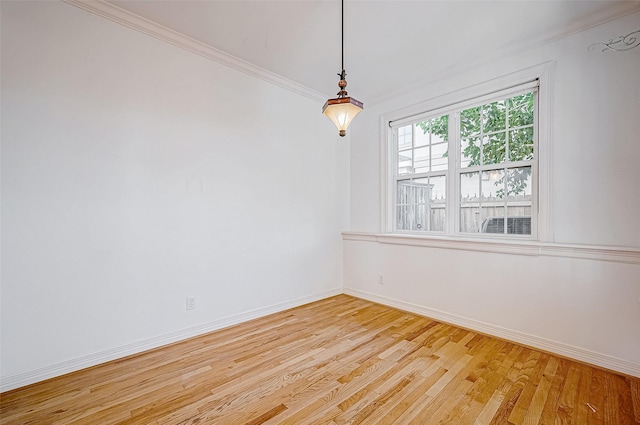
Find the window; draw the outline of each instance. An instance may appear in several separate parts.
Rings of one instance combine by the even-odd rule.
[[[451,105],[390,122],[391,132],[389,151],[389,224],[392,231],[422,234],[521,238],[532,239],[537,238],[539,187],[539,79],[480,97],[471,98]]]

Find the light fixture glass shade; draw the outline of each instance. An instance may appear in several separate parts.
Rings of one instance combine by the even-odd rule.
[[[328,99],[323,108],[323,114],[326,116],[335,124],[339,131],[340,136],[345,136],[346,131],[354,117],[363,109],[363,103],[351,97],[339,97],[341,98]]]

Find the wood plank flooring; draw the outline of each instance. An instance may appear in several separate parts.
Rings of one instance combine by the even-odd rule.
[[[640,423],[638,381],[477,333],[345,295],[340,295],[182,342],[5,393],[0,395],[0,425],[53,424],[163,424],[281,424],[285,425],[322,424],[456,424],[491,425],[574,424],[581,425],[604,424],[619,425]]]

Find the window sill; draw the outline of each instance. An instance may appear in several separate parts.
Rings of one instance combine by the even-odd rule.
[[[342,232],[343,240],[367,242],[446,249],[451,249],[519,255],[560,257],[584,259],[633,264],[640,264],[640,249],[620,247],[562,244],[533,241],[505,240],[453,237],[444,237],[387,233],[382,234],[359,232]]]

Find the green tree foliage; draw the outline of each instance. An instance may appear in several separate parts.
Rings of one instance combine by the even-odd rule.
[[[503,100],[463,110],[460,115],[461,158],[463,165],[469,167],[492,164],[500,164],[507,161],[511,162],[534,159],[533,145],[534,102],[533,93],[527,93]],[[507,195],[517,195],[523,193],[527,186],[527,181],[531,172],[530,168],[510,168],[506,174],[507,182]],[[448,141],[448,115],[417,123],[417,126],[426,134],[430,132]],[[498,187],[497,196],[503,198],[505,194],[503,177],[494,183]]]

